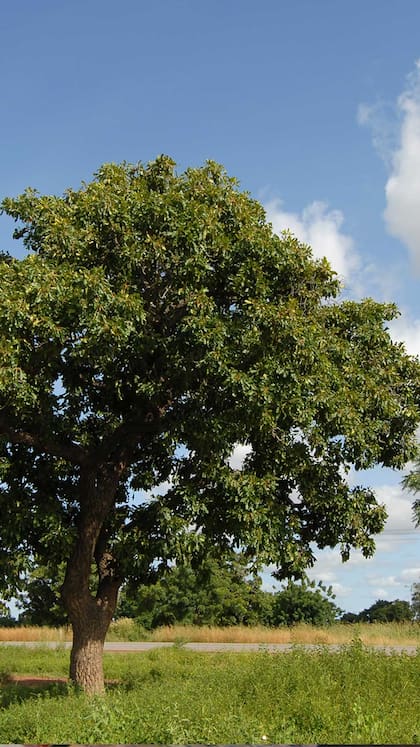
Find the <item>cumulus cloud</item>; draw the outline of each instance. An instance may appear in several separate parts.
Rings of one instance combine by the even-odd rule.
[[[398,117],[393,120],[399,127],[398,143],[390,149],[389,142],[383,145],[387,138],[386,121],[392,122],[392,117],[383,117],[380,109],[363,105],[359,107],[358,118],[359,123],[371,125],[374,143],[381,154],[385,151],[385,160],[390,164],[390,172],[385,188],[386,198],[385,221],[389,233],[403,242],[409,249],[416,267],[420,270],[420,214],[418,198],[420,191],[420,59],[408,79],[406,87],[397,102]]]
[[[333,582],[329,585],[331,585],[332,589],[334,595],[342,597],[347,597],[351,594],[352,590],[353,589],[349,586],[344,585],[338,582]]]
[[[381,576],[383,577],[371,577],[367,579],[368,585],[372,586],[379,585],[379,587],[375,590],[378,591],[378,588],[385,588],[385,587],[389,589],[401,586],[400,583],[396,578],[396,577],[391,575],[387,577]]]
[[[320,580],[324,583],[332,586],[334,593],[340,596],[351,593],[355,575],[358,569],[363,573],[372,561],[363,557],[362,553],[358,551],[352,551],[350,558],[346,563],[342,562],[341,555],[338,547],[335,548],[330,548],[319,551],[315,550],[316,562],[312,568],[308,569],[307,573],[309,578],[316,581]]]
[[[415,529],[412,519],[412,498],[399,484],[376,486],[375,491],[379,502],[385,504],[388,514],[388,519],[383,533],[375,538],[376,552],[372,558],[364,558],[359,550],[352,551],[349,561],[343,564],[338,547],[315,552],[317,559],[315,565],[308,573],[309,577],[315,580],[322,579],[326,584],[331,584],[339,606],[347,606],[349,597],[363,597],[365,601],[359,601],[360,607],[370,605],[378,598],[409,598],[410,585],[420,577],[420,569],[416,565],[416,554],[415,550],[419,536],[419,531]]]
[[[420,319],[412,320],[404,316],[402,316],[390,322],[390,332],[392,339],[396,342],[403,342],[407,351],[411,355],[415,355],[420,356]]]
[[[420,580],[420,567],[410,567],[402,570],[396,575],[381,576],[379,575],[370,576],[367,580],[367,584],[372,588],[373,595],[377,598],[396,598],[397,595],[400,598],[408,596],[407,592],[411,589],[412,584]]]
[[[378,502],[385,504],[388,515],[388,517],[384,531],[381,536],[387,540],[389,536],[408,535],[417,536],[418,530],[415,529],[412,516],[412,496],[399,485],[385,485],[376,488],[375,491]]]
[[[404,581],[413,582],[420,581],[420,566],[417,567],[405,569],[401,572],[400,576]]]
[[[279,234],[288,229],[301,241],[311,246],[314,256],[318,258],[326,257],[337,274],[347,281],[351,273],[359,268],[359,259],[351,237],[342,232],[344,217],[341,211],[330,209],[325,202],[315,201],[304,208],[301,214],[286,211],[283,207],[283,203],[279,200],[272,200],[265,205],[268,219],[272,223],[274,231]]]
[[[170,480],[161,483],[153,489],[153,490],[149,492],[156,495],[165,495],[172,487],[172,483]]]
[[[389,595],[390,588],[387,586],[383,586],[385,587],[378,587],[373,589],[373,593],[375,598],[375,600],[381,600],[392,601],[390,600],[386,600]],[[394,590],[395,592],[395,588],[394,586]]]

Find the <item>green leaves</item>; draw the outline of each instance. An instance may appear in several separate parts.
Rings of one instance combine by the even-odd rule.
[[[308,583],[307,581],[297,584],[289,581],[287,585],[273,597],[272,624],[276,626],[287,625],[295,625],[299,623],[305,623],[317,626],[325,626],[334,623],[341,611],[333,602],[334,596],[331,587],[327,588],[321,583],[317,585],[313,582]]]
[[[13,480],[5,473],[4,490],[20,515],[31,505],[35,528],[27,542],[35,552],[50,525],[74,538],[79,514],[85,505],[94,506],[106,475],[120,475],[102,532],[124,575],[146,576],[156,559],[203,551],[204,546],[241,546],[249,556],[278,566],[280,576],[300,575],[313,560],[313,546],[341,545],[344,559],[355,546],[368,555],[375,549],[372,538],[382,527],[386,516],[369,489],[350,489],[344,476],[352,465],[359,470],[379,464],[400,468],[414,454],[416,426],[420,418],[420,364],[391,341],[385,324],[397,314],[395,307],[368,299],[360,303],[339,301],[339,280],[326,261],[313,259],[310,249],[286,231],[280,238],[266,222],[264,210],[214,161],[177,175],[173,161],[163,155],[150,164],[104,164],[90,183],[59,196],[42,196],[32,190],[2,203],[3,210],[15,219],[29,253],[22,261],[3,258],[0,282],[0,424],[6,462],[15,469]],[[167,493],[156,491],[152,502],[129,513],[134,490],[150,490],[167,480]],[[233,471],[226,461],[237,443],[250,445],[250,453],[242,471]],[[95,494],[87,497],[82,489],[82,473],[87,470]],[[48,461],[46,484],[40,490],[43,457]]]

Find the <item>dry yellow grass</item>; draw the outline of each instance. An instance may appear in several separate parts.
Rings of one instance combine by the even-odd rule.
[[[287,643],[291,641],[290,632],[289,628],[273,629],[262,627],[253,627],[238,626],[226,627],[194,626],[180,626],[164,626],[156,629],[151,635],[151,640],[156,641],[174,641],[182,639],[194,642],[259,643]]]
[[[34,641],[43,641],[47,642],[52,641],[67,641],[72,639],[71,629],[63,627],[59,628],[50,628],[46,626],[27,626],[23,627],[0,628],[0,641],[25,641],[29,642]]]
[[[196,642],[265,643],[339,644],[350,643],[353,639],[358,638],[365,644],[378,645],[420,645],[420,623],[404,624],[391,623],[381,624],[356,624],[350,625],[338,624],[323,628],[302,624],[289,628],[274,628],[234,626],[222,628],[186,626],[163,627],[156,630],[151,634],[151,641],[169,641],[186,640]]]
[[[342,644],[349,643],[356,638],[366,644],[375,645],[420,645],[420,623],[401,623],[367,624],[359,623],[348,625],[338,623],[329,627],[319,628],[303,624],[290,628],[285,627],[275,628],[236,626],[232,627],[186,626],[166,626],[157,629],[146,636],[148,640],[159,642],[174,642],[181,641],[202,642],[251,643]],[[29,627],[0,628],[0,641],[68,641],[72,639],[71,628]],[[138,630],[134,621],[129,619],[121,619],[111,624],[108,640],[136,640]]]

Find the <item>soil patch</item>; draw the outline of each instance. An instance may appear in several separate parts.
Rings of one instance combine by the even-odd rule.
[[[64,684],[68,682],[68,678],[63,677],[37,676],[17,674],[19,675],[10,675],[7,680],[6,684],[12,684],[23,685],[29,687],[46,687],[52,684]]]
[[[9,675],[6,680],[1,684],[6,685],[21,685],[27,687],[39,688],[46,687],[56,684],[69,684],[69,677],[49,676],[38,676],[19,674],[15,675]],[[121,680],[115,680],[117,679],[109,680],[105,680],[105,685],[116,685],[121,684]]]

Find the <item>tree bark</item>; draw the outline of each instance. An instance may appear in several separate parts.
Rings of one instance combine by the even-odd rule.
[[[78,594],[76,590],[63,589],[63,597],[73,630],[73,642],[70,660],[70,680],[90,695],[104,693],[103,652],[105,638],[116,607],[119,584],[115,582],[109,584],[107,593],[102,587],[101,596],[93,597],[90,593]]]
[[[104,643],[106,632],[101,631],[91,632],[91,625],[82,626],[84,625],[75,626],[73,623],[73,642],[70,661],[70,677],[71,681],[83,689],[89,695],[100,694],[104,692],[103,651]]]
[[[119,475],[118,470],[113,469],[111,474],[95,471],[82,473],[80,483],[80,511],[73,551],[68,561],[65,578],[61,591],[63,602],[73,629],[73,642],[70,665],[70,679],[90,695],[104,693],[103,650],[105,638],[116,607],[119,588],[121,581],[117,576],[113,557],[107,550],[107,534],[104,530],[105,521],[113,507]],[[92,562],[96,563],[98,578],[97,594],[93,595],[90,588]]]

